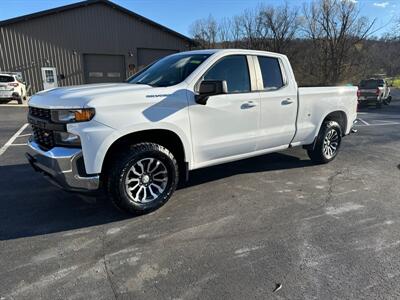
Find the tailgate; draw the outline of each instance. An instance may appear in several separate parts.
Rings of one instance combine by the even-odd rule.
[[[359,91],[360,97],[361,97],[372,98],[370,97],[376,98],[377,96],[376,91],[378,90],[374,89],[360,89]]]
[[[9,84],[0,84],[0,90],[4,90],[2,91],[7,90],[12,90],[13,88],[9,86],[7,85]]]

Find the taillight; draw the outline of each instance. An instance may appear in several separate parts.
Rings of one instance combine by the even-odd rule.
[[[360,98],[361,94],[361,92],[358,88],[357,93],[357,97]]]
[[[380,92],[379,88],[377,88],[376,91],[376,96],[379,96]]]
[[[19,84],[17,83],[10,83],[8,84],[9,86],[18,87]]]

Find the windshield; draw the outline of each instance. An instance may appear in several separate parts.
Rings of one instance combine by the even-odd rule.
[[[130,78],[127,82],[134,84],[145,84],[157,87],[165,87],[175,85],[183,81],[202,63],[211,55],[209,54],[183,54],[179,55],[174,55],[166,57],[156,62],[152,65]]]
[[[361,88],[370,89],[374,89],[378,87],[379,86],[383,86],[383,81],[377,80],[362,80],[360,83],[359,87]],[[382,81],[382,85],[381,83]]]

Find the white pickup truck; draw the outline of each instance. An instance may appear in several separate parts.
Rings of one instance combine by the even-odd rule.
[[[28,118],[33,130],[33,136],[29,143],[28,159],[34,169],[44,174],[54,183],[67,190],[82,192],[86,191],[105,190],[110,199],[119,207],[133,213],[141,213],[156,209],[165,203],[175,191],[178,181],[187,179],[189,171],[196,169],[278,151],[296,146],[304,146],[312,160],[318,163],[326,163],[334,159],[338,152],[342,137],[350,133],[357,114],[357,87],[330,87],[298,88],[291,66],[286,56],[275,53],[245,50],[202,50],[174,54],[158,61],[129,78],[126,83],[115,84],[99,84],[60,88],[40,92],[31,98]]]

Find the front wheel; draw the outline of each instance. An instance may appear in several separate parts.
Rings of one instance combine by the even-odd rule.
[[[169,150],[162,146],[154,143],[142,143],[131,146],[131,150],[124,152],[119,152],[110,165],[110,169],[107,178],[107,190],[110,197],[114,204],[121,209],[135,214],[148,212],[157,209],[167,202],[172,195],[176,188],[179,178],[177,161]]]
[[[319,133],[317,137],[316,142],[313,149],[308,149],[307,152],[312,161],[319,163],[327,163],[333,160],[337,156],[341,143],[342,131],[340,126],[337,122],[333,121],[325,121],[322,125]]]

